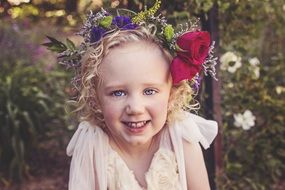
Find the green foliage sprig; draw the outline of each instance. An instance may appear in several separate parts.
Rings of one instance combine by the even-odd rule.
[[[138,24],[143,21],[145,21],[147,17],[150,17],[154,15],[158,10],[160,8],[161,2],[160,0],[156,0],[156,1],[153,7],[152,7],[147,10],[139,12],[133,19],[132,17],[132,22]]]

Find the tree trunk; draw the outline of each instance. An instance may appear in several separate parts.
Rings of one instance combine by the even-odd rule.
[[[211,145],[210,149],[204,152],[205,157],[206,161],[206,165],[208,170],[210,185],[212,190],[216,190],[216,185],[214,179],[221,175],[222,167],[222,142],[221,133],[222,126],[221,103],[221,97],[220,93],[221,89],[221,84],[220,80],[217,81],[209,76],[205,76],[205,91],[206,95],[205,102],[205,113],[207,118],[212,119],[218,122],[219,130],[218,135],[215,140],[213,145]],[[215,41],[215,51],[216,55],[219,55],[219,40],[218,17],[218,7],[216,3],[210,10],[207,14],[207,18],[203,15],[201,18],[202,24],[202,28],[210,32],[212,41]],[[219,65],[220,64],[216,65],[217,77],[219,80]]]

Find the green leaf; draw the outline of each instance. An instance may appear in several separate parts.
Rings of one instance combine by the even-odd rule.
[[[53,46],[46,48],[51,51],[53,51],[59,53],[60,53],[66,50],[68,48],[64,48],[57,46]]]
[[[23,111],[22,116],[23,114],[24,118],[28,124],[29,126],[29,131],[34,134],[35,134],[36,130],[35,132],[35,127],[33,122],[28,112],[27,111]]]
[[[80,59],[80,55],[76,54],[72,54],[74,55],[64,56],[58,57],[59,59],[59,61],[65,61],[76,60]]]
[[[59,43],[57,44],[63,44],[63,43],[59,41],[52,37],[48,36],[45,36],[53,43],[57,43],[55,44]]]
[[[75,45],[71,40],[67,38],[66,40],[66,44],[67,48],[73,51],[76,49]]]
[[[42,108],[43,108],[45,112],[48,112],[50,110],[47,104],[45,104],[47,103],[42,100],[39,100],[38,103],[41,107]]]
[[[105,28],[109,28],[111,26],[113,17],[111,16],[107,16],[103,18],[99,23],[99,25]]]
[[[41,44],[44,46],[51,47],[55,44],[51,42],[49,42]]]
[[[63,43],[57,40],[56,39],[49,36],[45,36],[50,40],[50,42],[44,43],[42,45],[47,47],[47,49],[55,52],[60,53],[66,50],[67,48],[67,46]]]

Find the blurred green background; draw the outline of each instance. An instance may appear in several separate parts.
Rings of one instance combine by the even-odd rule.
[[[81,39],[75,35],[85,18],[85,14],[89,9],[98,10],[102,5],[106,8],[124,7],[138,11],[153,5],[154,1],[146,0],[49,0],[1,0],[0,11],[0,189],[67,189],[69,159],[65,154],[65,148],[72,133],[76,127],[77,121],[66,110],[66,102],[72,95],[72,87],[69,82],[72,77],[72,72],[56,64],[56,55],[47,51],[41,44],[46,43],[46,35],[53,36],[62,40],[69,38],[79,43]],[[215,177],[216,189],[226,190],[237,189],[250,190],[285,189],[285,125],[285,0],[177,0],[169,1],[163,0],[161,10],[162,14],[166,15],[170,22],[177,23],[190,17],[199,17],[203,21],[209,19],[209,12],[215,8],[216,25],[218,28],[216,48],[220,61],[218,69],[220,83],[222,126],[219,126],[221,134],[222,149],[219,153],[222,160],[222,166],[220,171]],[[208,96],[203,91],[200,96]]]

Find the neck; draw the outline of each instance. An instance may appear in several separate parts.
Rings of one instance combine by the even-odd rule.
[[[109,141],[110,145],[112,148],[114,150],[122,156],[124,155],[125,156],[132,158],[140,158],[150,154],[151,153],[155,153],[158,149],[159,148],[160,134],[156,134],[151,140],[144,144],[134,145],[128,144],[116,139],[109,135],[110,139]]]

